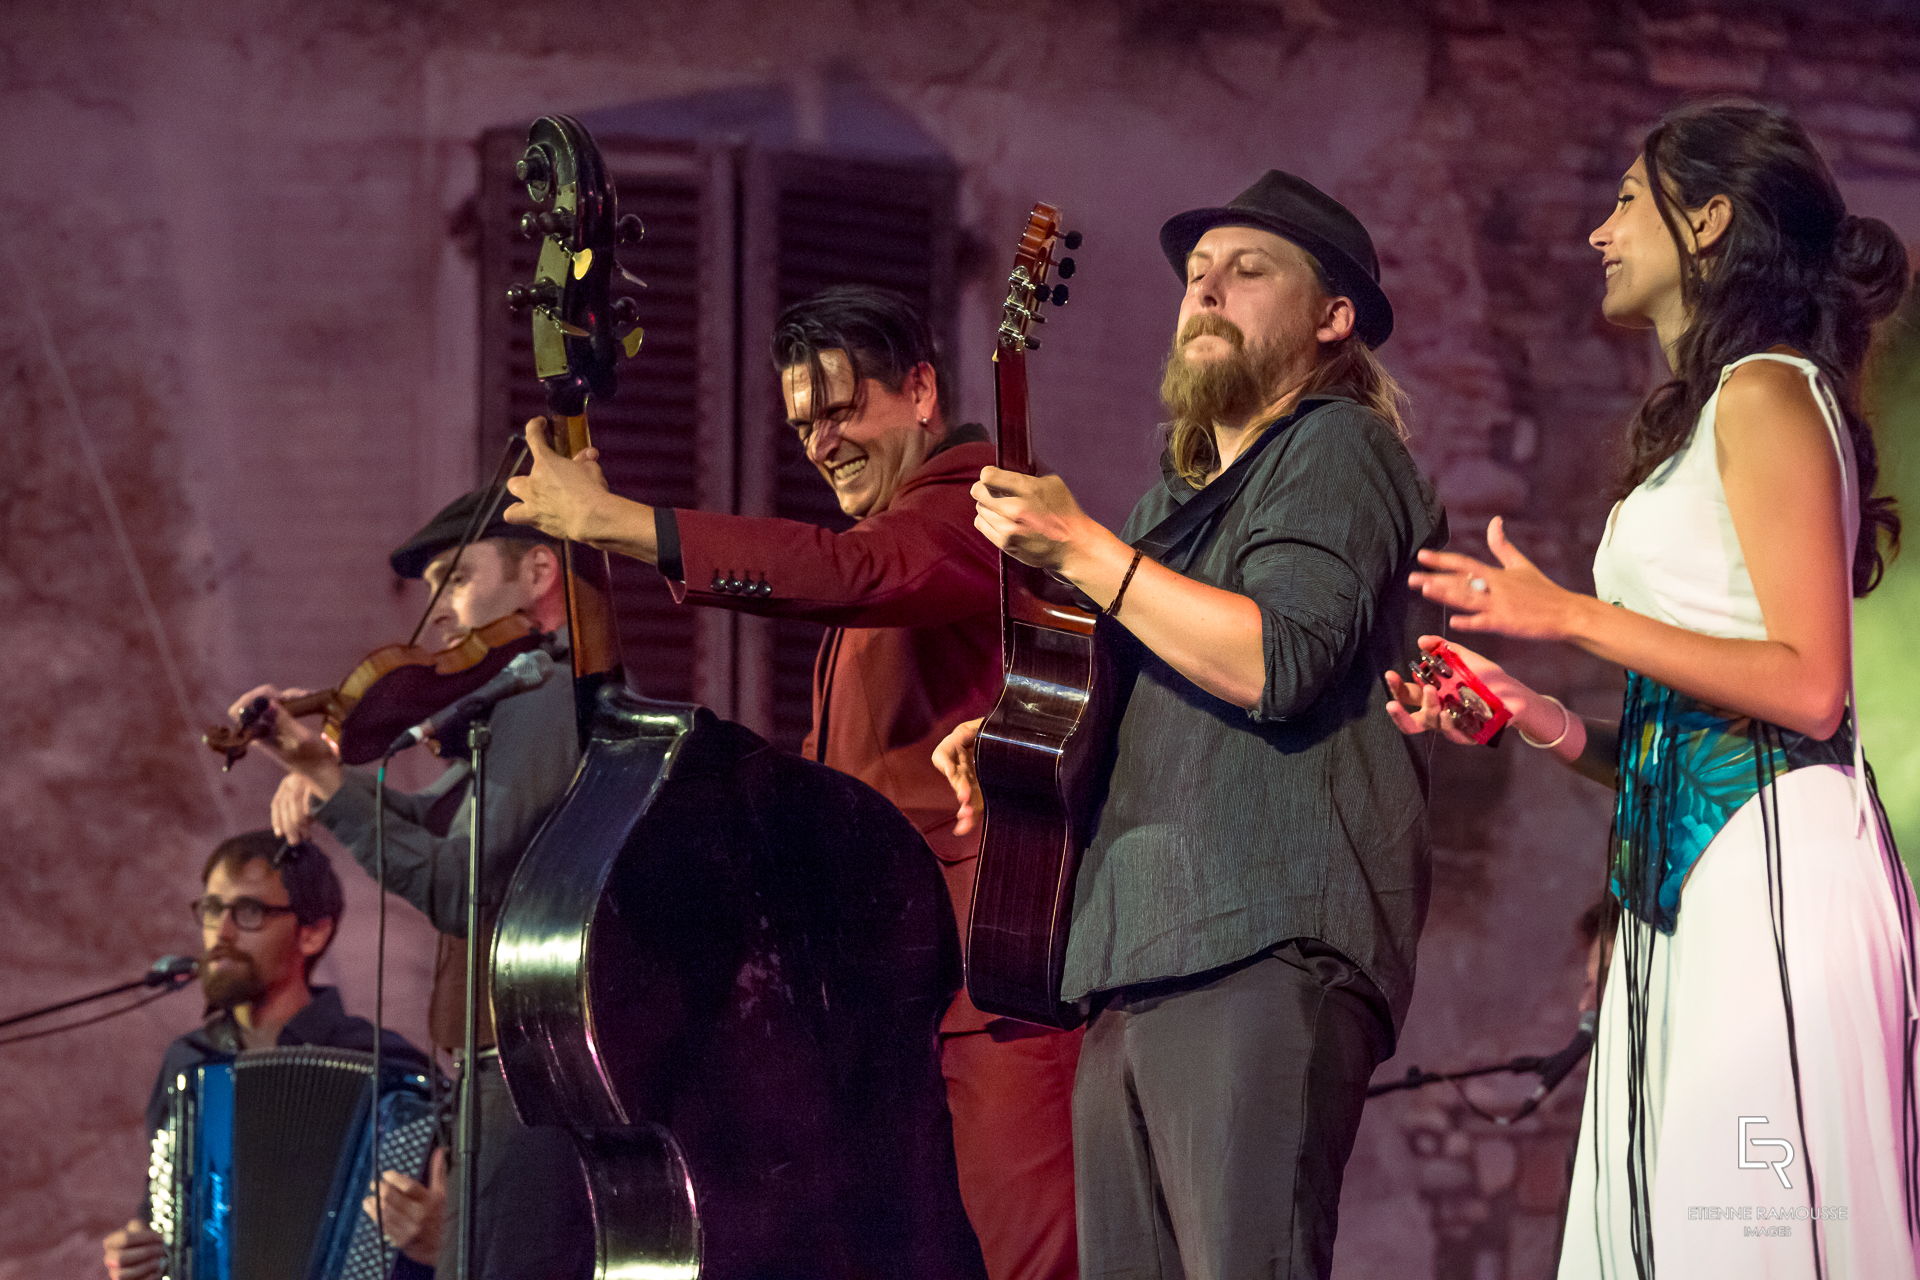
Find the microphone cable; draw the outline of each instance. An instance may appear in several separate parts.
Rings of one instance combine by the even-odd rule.
[[[0,1048],[94,1025],[135,1011],[183,988],[187,983],[169,984],[160,990],[143,996],[123,1006],[71,1022],[5,1037],[0,1039]]]

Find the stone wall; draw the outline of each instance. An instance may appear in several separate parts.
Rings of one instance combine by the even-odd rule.
[[[0,395],[13,445],[0,477],[0,641],[20,676],[0,691],[12,752],[4,775],[0,1012],[104,984],[195,942],[183,910],[200,858],[221,834],[259,822],[273,773],[256,760],[223,777],[194,738],[233,693],[261,680],[322,684],[406,626],[409,595],[383,567],[387,547],[468,480],[473,468],[476,282],[449,227],[477,184],[473,142],[487,126],[713,89],[782,86],[803,103],[852,78],[914,118],[961,166],[963,218],[980,249],[964,295],[961,395],[977,414],[990,402],[986,358],[1003,259],[1032,199],[1060,202],[1089,238],[1076,298],[1035,367],[1037,408],[1091,511],[1117,521],[1152,473],[1154,389],[1177,295],[1152,234],[1167,213],[1227,198],[1273,164],[1302,172],[1348,201],[1373,227],[1400,319],[1385,355],[1416,397],[1416,452],[1436,476],[1464,543],[1496,512],[1550,573],[1580,584],[1606,508],[1613,434],[1655,367],[1647,342],[1599,322],[1597,256],[1584,244],[1647,122],[1686,93],[1759,92],[1804,112],[1857,205],[1920,239],[1920,24],[1894,3],[1368,3],[1315,0],[656,1],[651,4],[405,0],[228,5],[11,6],[0,42],[0,103],[13,145],[13,179],[0,194]],[[1515,747],[1438,755],[1436,894],[1414,1012],[1390,1074],[1550,1051],[1570,1035],[1581,979],[1572,923],[1598,892],[1608,798]],[[1350,1173],[1339,1266],[1360,1278],[1546,1275],[1578,1077],[1537,1121],[1497,1130],[1448,1094],[1391,1096],[1370,1110]],[[90,1274],[98,1236],[127,1215],[144,1164],[136,1130],[156,1054],[194,1012],[183,994],[118,1022],[0,1051],[13,1086],[0,1101],[0,1278]],[[371,1006],[372,893],[344,858],[350,919],[327,971],[361,1011]],[[428,934],[399,906],[388,968],[391,1018],[420,1036]],[[1525,652],[1521,672],[1599,712],[1618,694],[1614,674],[1564,655]],[[1490,1084],[1470,1096],[1483,1108],[1512,1104],[1525,1086]]]

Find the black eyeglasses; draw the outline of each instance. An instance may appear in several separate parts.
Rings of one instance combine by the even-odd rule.
[[[218,928],[224,914],[231,910],[236,927],[244,931],[256,931],[263,927],[270,916],[295,913],[291,906],[265,903],[252,897],[240,897],[229,902],[213,895],[207,895],[189,903],[189,909],[196,921],[206,928]]]

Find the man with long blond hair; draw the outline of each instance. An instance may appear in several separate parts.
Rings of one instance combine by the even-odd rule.
[[[1375,673],[1413,652],[1413,604],[1403,584],[1418,549],[1444,541],[1444,516],[1404,448],[1400,390],[1372,354],[1393,327],[1370,238],[1350,212],[1305,181],[1275,170],[1226,207],[1193,210],[1166,223],[1161,246],[1186,285],[1161,393],[1171,417],[1164,474],[1117,536],[1081,513],[1063,481],[986,468],[974,490],[978,528],[1010,555],[1063,577],[1121,625],[1099,628],[1121,671],[1115,766],[1078,875],[1062,995],[1087,1002],[1090,1018],[1075,1084],[1073,1111],[1082,1275],[1109,1277],[1325,1276],[1330,1270],[1340,1188],[1372,1069],[1389,1054],[1410,998],[1415,947],[1428,896],[1424,761],[1373,708]],[[973,820],[972,722],[949,736],[936,757]]]

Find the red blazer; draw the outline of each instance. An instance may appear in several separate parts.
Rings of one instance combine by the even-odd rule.
[[[997,551],[973,526],[974,506],[967,490],[995,456],[992,445],[975,440],[941,450],[905,479],[887,507],[839,534],[805,522],[675,510],[683,581],[670,582],[676,600],[827,624],[813,682],[813,725],[802,752],[869,784],[898,806],[920,830],[941,862],[963,940],[972,897],[978,833],[955,837],[953,792],[931,762],[933,749],[952,726],[990,711],[1002,683]],[[987,1024],[962,991],[943,1023],[943,1031],[976,1030]]]

